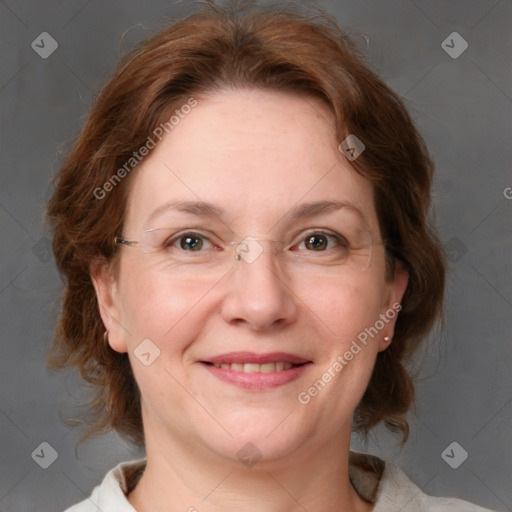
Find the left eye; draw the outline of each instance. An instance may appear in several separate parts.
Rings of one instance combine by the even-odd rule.
[[[298,249],[305,249],[309,251],[313,251],[320,252],[325,251],[334,247],[341,245],[340,239],[336,235],[320,232],[314,232],[306,235],[304,239],[300,243],[295,246]]]

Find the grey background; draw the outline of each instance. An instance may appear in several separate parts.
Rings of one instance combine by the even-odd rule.
[[[435,206],[439,229],[451,261],[446,303],[447,329],[432,335],[427,350],[418,355],[418,407],[410,413],[411,438],[400,453],[395,438],[378,428],[366,444],[354,436],[354,446],[398,462],[410,477],[428,494],[457,496],[499,511],[512,510],[512,466],[510,430],[512,415],[511,357],[512,255],[512,201],[505,196],[510,189],[512,86],[510,61],[512,8],[511,0],[433,1],[320,1],[354,37],[367,51],[371,65],[401,94],[426,139],[437,163]],[[58,416],[72,412],[77,400],[86,392],[72,372],[54,375],[45,367],[44,354],[57,318],[56,298],[61,288],[41,225],[41,211],[49,195],[49,181],[61,161],[61,153],[77,135],[91,104],[92,95],[110,74],[120,55],[178,13],[174,1],[26,1],[4,0],[0,2],[1,65],[0,70],[1,131],[0,250],[1,357],[0,362],[0,511],[58,511],[85,497],[116,462],[142,456],[113,433],[74,448],[81,430],[68,428]],[[47,469],[42,469],[30,455],[45,440],[58,452],[58,459]],[[469,43],[468,50],[453,60],[440,45],[455,30]],[[470,454],[461,466],[453,470],[440,455],[455,440]],[[48,59],[42,59],[30,45],[45,30],[60,46]]]

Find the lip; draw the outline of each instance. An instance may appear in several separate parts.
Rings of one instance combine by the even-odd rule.
[[[304,364],[310,362],[308,360],[291,353],[281,352],[275,352],[263,354],[259,354],[251,352],[231,352],[202,360],[201,362],[213,363],[218,364],[222,363],[235,364],[247,363],[262,364],[273,362],[284,361],[290,362],[294,364]]]
[[[234,352],[217,356],[200,361],[201,366],[217,378],[228,383],[248,390],[261,391],[276,388],[298,379],[308,368],[312,362],[293,354],[281,352],[276,352],[264,354],[258,354],[250,352]],[[220,363],[236,364],[247,363],[262,364],[280,361],[284,362],[287,361],[299,366],[295,366],[289,369],[268,373],[259,372],[247,373],[240,371],[234,371],[228,368],[218,368],[211,363],[222,364]]]

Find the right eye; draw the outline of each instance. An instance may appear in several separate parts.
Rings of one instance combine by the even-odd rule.
[[[169,240],[165,245],[167,247],[171,247],[185,251],[190,252],[198,252],[204,250],[210,250],[215,247],[213,243],[206,237],[197,233],[191,232],[186,232],[178,235]]]

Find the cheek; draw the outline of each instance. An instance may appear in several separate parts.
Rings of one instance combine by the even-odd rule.
[[[355,409],[366,389],[372,373],[378,349],[379,334],[370,330],[379,319],[382,289],[377,280],[361,280],[356,284],[336,283],[323,287],[322,297],[310,298],[307,305],[314,313],[313,317],[318,318],[317,329],[322,331],[321,340],[323,346],[318,361],[318,367],[313,376],[307,384],[307,388],[302,389],[301,404],[307,402],[314,416],[318,416],[327,428],[336,431],[348,418],[347,414]]]
[[[183,336],[176,335],[179,331],[182,335],[184,329],[194,329],[198,322],[190,322],[194,311],[205,295],[205,284],[199,279],[172,279],[168,276],[138,268],[135,262],[127,261],[122,269],[119,289],[120,293],[122,323],[129,335],[129,346],[146,338],[154,339],[156,345],[164,344],[169,338],[183,340]]]
[[[318,369],[311,383],[310,394],[308,390],[303,390],[312,398],[317,393],[316,406],[322,408],[328,403],[332,415],[333,428],[345,414],[347,410],[353,410],[361,398],[370,379],[378,349],[379,334],[372,330],[379,318],[384,287],[384,280],[370,273],[358,280],[339,279],[321,287],[322,293],[312,294],[304,298],[305,306],[314,313],[309,317],[316,320],[317,329],[320,333],[322,348],[318,353]]]
[[[316,288],[309,283],[296,283],[297,295],[306,308],[311,312],[316,319],[319,326],[325,332],[327,339],[331,339],[333,344],[342,346],[348,341],[356,337],[361,331],[373,325],[379,316],[384,290],[384,280],[375,275],[369,273],[357,279],[334,278],[322,284]]]

